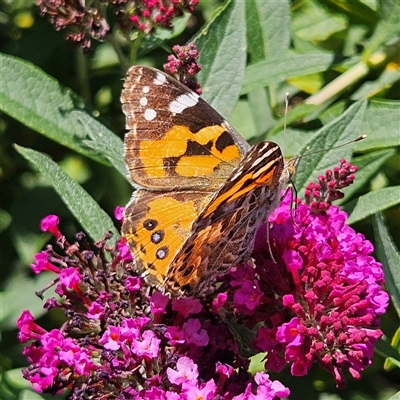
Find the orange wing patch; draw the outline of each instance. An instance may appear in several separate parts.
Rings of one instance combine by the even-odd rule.
[[[127,239],[128,244],[135,258],[136,263],[140,271],[149,282],[158,286],[162,284],[168,272],[168,268],[175,256],[179,251],[183,244],[190,235],[193,222],[210,199],[211,195],[207,196],[203,193],[192,193],[180,192],[172,194],[153,193],[141,190],[137,192],[125,211],[125,217],[121,232]]]
[[[187,126],[181,126],[175,125],[161,138],[154,140],[142,140],[139,144],[139,156],[149,178],[158,178],[167,176],[168,170],[164,165],[173,166],[176,174],[186,177],[205,177],[214,174],[217,167],[223,163],[237,163],[241,156],[238,148],[234,142],[227,142],[221,145],[221,139],[226,131],[224,126],[218,125],[210,126],[202,129],[195,133],[191,132]]]

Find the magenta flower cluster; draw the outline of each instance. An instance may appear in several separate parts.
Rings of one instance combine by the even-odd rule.
[[[279,207],[269,216],[270,228],[264,227],[258,233],[251,263],[233,268],[220,284],[220,291],[205,299],[181,298],[173,299],[151,288],[137,275],[123,238],[114,245],[107,245],[109,238],[91,246],[83,234],[78,234],[76,242],[71,245],[58,229],[58,217],[48,216],[41,223],[42,229],[53,233],[65,255],[57,254],[51,246],[37,255],[32,266],[35,272],[47,270],[57,274],[56,291],[61,300],[50,298],[45,303],[46,309],[61,308],[68,317],[62,327],[48,331],[36,324],[29,311],[25,311],[18,321],[19,339],[26,344],[24,353],[31,364],[23,373],[37,391],[56,393],[68,387],[68,399],[96,398],[101,399],[207,399],[244,400],[279,399],[289,395],[289,389],[276,380],[271,380],[266,371],[281,371],[287,364],[293,376],[306,375],[314,363],[331,372],[339,388],[345,384],[344,376],[348,371],[356,380],[371,362],[374,345],[383,334],[377,327],[388,303],[388,294],[381,289],[383,278],[381,266],[371,255],[373,248],[370,242],[346,224],[346,214],[333,205],[324,212],[314,212],[313,208],[299,200],[295,212],[290,208],[290,193]],[[250,355],[266,351],[265,370],[253,376],[248,372]]]
[[[168,55],[168,62],[163,65],[164,70],[173,77],[199,94],[203,93],[199,83],[194,80],[194,76],[200,72],[201,68],[197,61],[199,53],[195,44],[191,43],[185,46],[174,45],[172,49],[175,55]]]
[[[89,0],[85,1],[73,0],[37,0],[41,15],[47,17],[57,30],[66,30],[66,39],[76,43],[86,50],[90,48],[92,39],[103,41],[111,31],[108,12],[114,13],[122,31],[130,33],[133,27],[147,34],[153,32],[157,27],[172,28],[174,18],[182,16],[184,12],[193,12],[199,0]]]
[[[192,13],[200,0],[143,0],[139,1],[135,1],[127,1],[125,9],[128,15],[132,12],[129,18],[130,22],[134,24],[136,28],[147,34],[153,31],[155,27],[159,26],[171,29],[173,19],[177,17],[182,16],[184,11]]]

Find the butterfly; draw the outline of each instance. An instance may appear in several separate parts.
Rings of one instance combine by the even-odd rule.
[[[121,96],[122,108],[126,116],[125,161],[131,181],[136,190],[125,210],[122,232],[134,257],[136,267],[148,283],[173,296],[201,296],[211,291],[216,278],[226,273],[231,268],[249,260],[258,228],[267,221],[268,215],[278,206],[282,189],[286,187],[294,171],[294,162],[285,164],[280,147],[275,143],[267,141],[250,146],[231,125],[197,94],[167,74],[146,66],[133,66],[128,71]]]

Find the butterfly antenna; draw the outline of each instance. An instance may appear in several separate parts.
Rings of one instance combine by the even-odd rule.
[[[335,146],[328,149],[322,149],[300,155],[293,157],[293,159],[291,160],[298,159],[323,152],[327,152],[327,151],[343,147],[356,142],[363,140],[368,136],[364,134],[363,134],[354,139],[348,141]]]
[[[289,103],[289,92],[286,92],[285,95],[285,103],[284,120],[284,132],[286,132],[287,122],[288,107]]]

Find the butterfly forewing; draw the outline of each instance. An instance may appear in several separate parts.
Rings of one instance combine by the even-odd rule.
[[[128,72],[121,98],[123,111],[126,115],[126,126],[129,131],[125,138],[125,160],[132,179],[136,185],[150,189],[165,190],[185,189],[216,190],[226,179],[233,168],[237,166],[249,147],[247,143],[220,115],[194,92],[171,77],[153,68],[138,66],[134,66]]]

